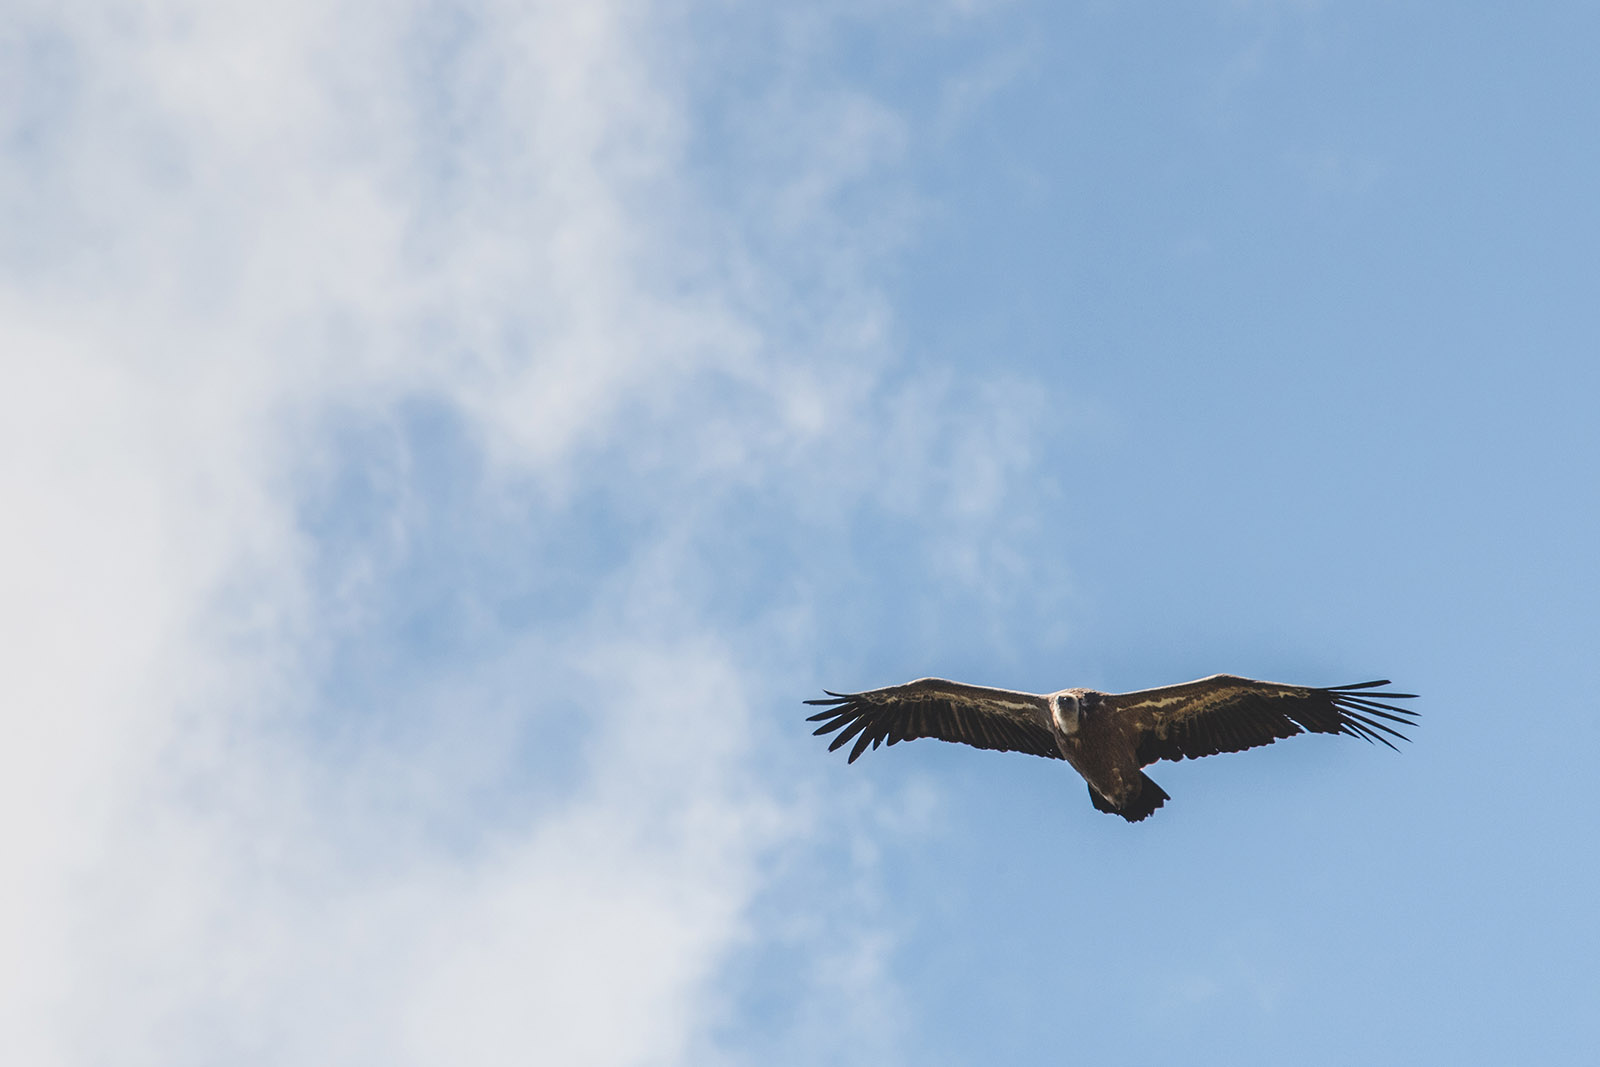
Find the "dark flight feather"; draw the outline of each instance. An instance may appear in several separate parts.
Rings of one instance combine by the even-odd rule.
[[[1141,766],[1163,760],[1180,760],[1249,749],[1302,733],[1340,733],[1395,747],[1390,738],[1405,740],[1406,736],[1388,722],[1409,726],[1416,713],[1381,700],[1413,699],[1413,694],[1384,692],[1352,694],[1391,684],[1387,680],[1321,688],[1291,686],[1221,675],[1181,685],[1104,697],[1103,706],[1123,718],[1136,730],[1138,759]]]
[[[1016,751],[1049,758],[1063,758],[1048,724],[1043,697],[971,686],[935,679],[923,679],[900,686],[852,694],[828,693],[828,699],[806,700],[809,705],[827,707],[806,720],[822,723],[814,732],[817,736],[840,731],[829,745],[830,752],[857,738],[848,760],[853,763],[869,746],[875,748],[885,739],[890,744],[927,737],[998,751]]]

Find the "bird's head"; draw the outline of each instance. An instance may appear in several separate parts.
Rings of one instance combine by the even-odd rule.
[[[1048,700],[1052,719],[1057,729],[1067,736],[1074,735],[1079,729],[1082,707],[1082,702],[1077,694],[1070,692],[1052,694]]]

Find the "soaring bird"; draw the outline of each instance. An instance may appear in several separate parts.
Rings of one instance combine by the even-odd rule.
[[[1393,683],[1381,680],[1321,688],[1283,684],[1221,674],[1180,684],[1113,695],[1080,687],[1038,694],[975,686],[934,678],[858,693],[833,693],[804,703],[826,708],[806,720],[821,723],[814,734],[838,733],[829,746],[830,752],[855,739],[848,761],[853,762],[869,747],[926,737],[1002,751],[1013,751],[1066,760],[1086,781],[1093,807],[1133,822],[1144,820],[1170,798],[1141,768],[1163,759],[1175,761],[1258,747],[1302,732],[1344,734],[1395,747],[1389,739],[1409,740],[1394,725],[1411,726],[1417,713],[1385,701],[1413,699],[1415,694],[1375,691]]]

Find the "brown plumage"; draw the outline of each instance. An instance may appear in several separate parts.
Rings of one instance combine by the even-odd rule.
[[[806,720],[821,723],[815,734],[838,732],[829,747],[831,752],[854,740],[849,763],[870,747],[927,737],[985,748],[1067,760],[1086,779],[1095,808],[1139,822],[1170,798],[1141,768],[1159,760],[1180,760],[1257,747],[1303,732],[1341,733],[1395,747],[1389,738],[1408,739],[1392,724],[1411,725],[1417,713],[1384,701],[1414,698],[1414,694],[1372,691],[1391,683],[1383,680],[1322,688],[1287,685],[1226,675],[1217,675],[1183,684],[1119,694],[1077,688],[1036,695],[929,678],[882,689],[805,701],[826,708]]]

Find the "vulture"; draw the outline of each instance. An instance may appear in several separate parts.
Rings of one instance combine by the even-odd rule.
[[[816,736],[837,732],[828,749],[834,751],[854,739],[848,762],[853,762],[869,747],[927,737],[1001,751],[1013,751],[1066,761],[1085,779],[1093,807],[1133,822],[1144,820],[1170,798],[1141,768],[1150,764],[1245,750],[1305,732],[1349,735],[1395,747],[1390,738],[1409,740],[1396,726],[1411,726],[1417,713],[1389,702],[1414,698],[1415,694],[1382,691],[1392,682],[1380,680],[1320,688],[1283,684],[1221,674],[1180,684],[1116,694],[1081,688],[1038,694],[975,686],[934,678],[858,693],[833,693],[804,703],[825,708],[806,720],[819,723]]]

